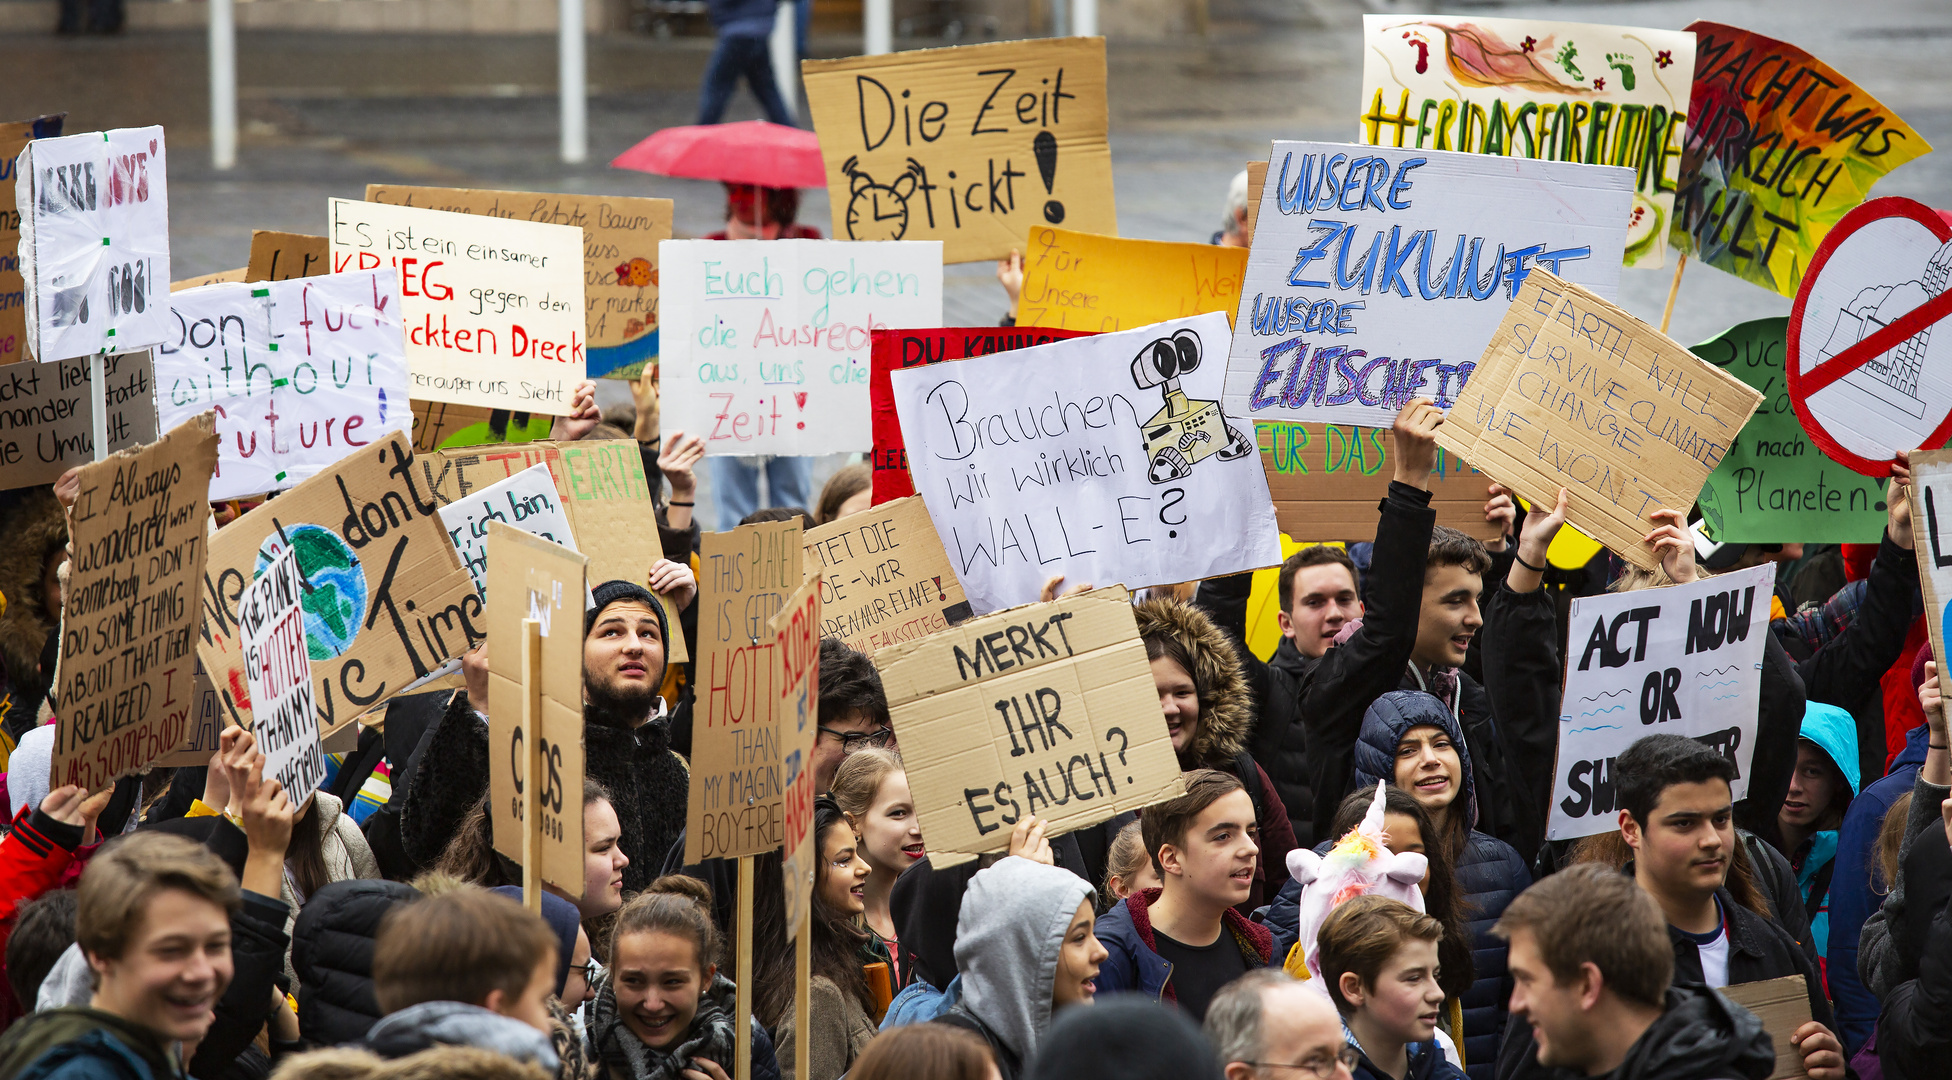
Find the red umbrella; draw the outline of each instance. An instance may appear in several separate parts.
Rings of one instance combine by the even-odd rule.
[[[776,188],[825,188],[826,174],[816,134],[812,131],[755,120],[733,123],[671,127],[656,132],[614,159],[610,165],[659,175],[714,180]]]

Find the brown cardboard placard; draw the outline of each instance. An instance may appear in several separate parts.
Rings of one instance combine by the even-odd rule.
[[[584,779],[582,649],[588,558],[499,522],[490,522],[489,596],[486,617],[493,648],[488,650],[489,731],[491,828],[497,852],[524,863],[524,812],[532,801],[541,817],[541,854],[535,868],[543,881],[580,899],[585,885],[582,798]],[[528,798],[529,737],[524,720],[524,619],[541,621],[541,705],[539,754],[544,773],[539,792]]]
[[[1104,38],[1058,38],[1000,42],[801,63],[808,103],[826,165],[834,238],[859,240],[942,239],[944,263],[999,259],[1020,248],[1032,225],[1050,224],[1090,233],[1117,235],[1109,146]]]
[[[1812,1020],[1806,980],[1801,974],[1773,979],[1727,986],[1720,991],[1723,995],[1756,1015],[1772,1039],[1776,1053],[1776,1065],[1767,1080],[1780,1080],[1807,1076],[1802,1055],[1790,1038],[1796,1030]]]
[[[592,582],[622,579],[643,583],[653,562],[664,557],[641,453],[632,440],[584,440],[571,442],[540,442],[450,449],[419,456],[419,467],[435,503],[443,506],[480,487],[496,483],[536,464],[547,464],[577,540],[577,549],[589,557]],[[666,644],[668,662],[681,663],[690,659],[678,622],[678,611],[660,596],[672,634]]]
[[[789,934],[797,932],[805,923],[814,886],[817,854],[812,826],[815,774],[810,761],[818,734],[818,682],[822,613],[819,582],[809,580],[789,598],[782,610],[769,622],[780,672],[778,718],[782,767],[781,776],[785,789],[782,875]]]
[[[972,612],[920,496],[913,496],[884,503],[805,533],[806,573],[819,581],[821,600],[820,636],[834,638],[863,653],[940,631],[969,617]]]
[[[674,201],[668,199],[369,184],[364,198],[369,201],[582,227],[584,238],[586,324],[590,350],[621,346],[644,337],[657,329],[659,288],[658,243],[673,236]],[[600,365],[600,357],[591,356],[592,374]]]
[[[1952,450],[1913,450],[1909,456],[1912,473],[1911,498],[1913,502],[1912,528],[1926,623],[1935,656],[1946,656],[1945,619],[1948,604],[1952,604],[1952,513],[1941,519],[1937,515],[1918,512],[1923,507],[1952,506]],[[1942,530],[1934,527],[1942,520],[1946,523]]]
[[[1246,164],[1248,197],[1247,216],[1247,224],[1250,236],[1258,220],[1258,215],[1265,185],[1265,178],[1269,163],[1265,161],[1251,161]]]
[[[442,524],[404,434],[395,431],[236,519],[213,536],[204,577],[199,655],[230,718],[247,729],[253,722],[237,628],[237,601],[261,562],[288,545],[298,547],[300,570],[307,582],[306,623],[321,732],[332,732],[465,651],[486,634],[483,605]]]
[[[1114,587],[996,612],[920,640],[899,644],[875,654],[932,864],[941,868],[1007,849],[1012,826],[1026,813],[1048,821],[1047,836],[1057,836],[1184,793],[1184,785],[1125,588]]]
[[[244,280],[248,282],[289,280],[295,278],[324,275],[330,272],[327,237],[265,230],[253,230],[249,259]]]
[[[195,688],[187,734],[175,750],[156,759],[152,765],[166,768],[207,766],[213,753],[219,749],[219,739],[224,728],[222,710],[213,685],[199,662],[195,671]]]
[[[50,775],[54,786],[77,784],[90,792],[148,765],[184,742],[196,698],[198,580],[205,569],[209,482],[216,466],[215,414],[203,412],[145,447],[122,451],[81,468],[77,499],[70,513],[73,555],[61,626],[61,661],[57,683],[58,732]]]
[[[25,285],[16,256],[20,238],[20,217],[16,205],[16,177],[14,163],[27,143],[33,140],[36,123],[55,120],[48,135],[59,135],[61,126],[58,117],[49,116],[34,120],[0,123],[0,366],[28,359],[25,349],[26,314]]]
[[[106,400],[108,449],[112,452],[153,442],[157,436],[152,352],[144,350],[103,356],[105,392],[95,392],[89,358],[0,367],[0,490],[52,484],[69,468],[95,459],[91,416],[96,403]]]
[[[172,282],[170,286],[171,293],[218,283],[243,282],[247,280],[245,268],[237,268]]]
[[[495,411],[485,407],[446,402],[435,402],[411,398],[411,406],[414,418],[413,430],[413,446],[416,454],[425,454],[440,449],[443,442],[463,429],[477,424],[488,423]]]
[[[687,815],[686,864],[708,857],[734,858],[777,850],[783,845],[785,808],[779,717],[783,671],[768,624],[803,584],[802,527],[797,519],[736,527],[729,533],[705,533],[701,540],[695,716]]]
[[[1648,571],[1659,566],[1658,554],[1641,539],[1653,527],[1647,515],[1662,507],[1686,511],[1761,400],[1761,394],[1598,295],[1540,269],[1531,270],[1437,434],[1438,444],[1532,503],[1552,506],[1561,486],[1569,491],[1568,521],[1630,563]]]
[[[1310,542],[1372,540],[1378,523],[1378,506],[1394,476],[1388,457],[1394,446],[1387,430],[1351,426],[1261,421],[1255,424],[1257,442],[1281,531],[1297,541]],[[1481,540],[1497,539],[1500,529],[1487,523],[1483,514],[1491,479],[1441,449],[1430,477],[1431,506],[1437,513],[1437,523],[1461,530]]]

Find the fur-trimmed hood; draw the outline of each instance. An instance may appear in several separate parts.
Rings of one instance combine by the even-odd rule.
[[[273,1074],[273,1080],[548,1080],[548,1073],[539,1067],[492,1051],[462,1046],[435,1046],[391,1061],[365,1050],[347,1047],[324,1049],[296,1055],[285,1060]]]
[[[65,545],[67,538],[66,518],[50,487],[32,489],[0,494],[0,538],[4,538],[4,550],[0,550],[0,594],[6,597],[4,614],[0,614],[0,656],[15,686],[40,687],[39,666],[49,633],[57,626],[58,616],[45,610],[41,585],[46,554]],[[39,701],[22,705],[31,715]]]
[[[1193,661],[1192,675],[1199,692],[1201,720],[1184,767],[1227,767],[1244,748],[1252,728],[1254,716],[1250,692],[1233,641],[1198,608],[1169,598],[1154,598],[1133,605],[1141,637],[1168,637],[1179,641]]]

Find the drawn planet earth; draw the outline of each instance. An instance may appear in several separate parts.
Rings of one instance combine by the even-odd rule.
[[[349,650],[366,615],[368,585],[360,560],[336,533],[317,525],[301,524],[274,531],[262,544],[255,563],[253,578],[260,577],[288,543],[295,552],[299,570],[307,587],[301,602],[307,636],[308,656],[315,661],[329,660]]]

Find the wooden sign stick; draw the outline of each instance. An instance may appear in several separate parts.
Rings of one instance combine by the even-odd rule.
[[[107,418],[108,405],[106,387],[105,354],[97,352],[89,356],[91,386],[89,390],[91,417],[91,431],[94,449],[94,461],[99,462],[109,456],[107,432],[108,427]]]
[[[542,830],[539,783],[543,766],[539,734],[542,718],[542,681],[543,669],[541,622],[535,619],[523,619],[522,667],[523,679],[522,732],[526,774],[521,789],[523,833],[523,904],[538,915],[541,911],[541,886]]]
[[[794,1076],[798,1078],[808,1077],[810,1068],[810,992],[811,910],[802,915],[796,942],[794,1017],[795,1023]]]
[[[1688,257],[1684,251],[1678,258],[1667,299],[1665,305],[1660,326],[1660,332],[1665,335],[1668,331],[1671,318],[1676,302],[1683,273]]]
[[[736,979],[737,987],[735,1011],[735,1063],[734,1080],[752,1080],[751,1035],[750,1037],[753,969],[752,947],[754,914],[754,865],[752,856],[744,856],[737,859],[738,908],[736,918]]]

